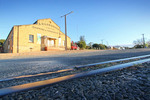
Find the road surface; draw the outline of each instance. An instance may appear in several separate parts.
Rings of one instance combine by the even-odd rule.
[[[51,55],[48,57],[26,58],[16,59],[0,60],[0,79],[9,78],[22,75],[36,74],[37,73],[53,71],[61,69],[71,68],[72,67],[82,65],[94,63],[105,61],[118,59],[137,56],[143,55],[150,54],[150,49],[132,49],[130,50],[114,50],[98,51],[94,51],[82,53],[67,54],[55,55]]]

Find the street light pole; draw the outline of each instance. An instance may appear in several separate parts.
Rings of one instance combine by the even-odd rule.
[[[66,20],[66,16],[74,12],[72,10],[71,12],[60,17],[65,17],[65,50],[67,50],[67,25]]]

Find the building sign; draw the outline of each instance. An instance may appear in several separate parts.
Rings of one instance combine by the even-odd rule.
[[[41,34],[37,34],[37,44],[41,44]]]
[[[47,29],[37,27],[33,26],[31,27],[33,28],[41,30],[46,31],[53,33],[59,34],[59,32],[54,31]]]

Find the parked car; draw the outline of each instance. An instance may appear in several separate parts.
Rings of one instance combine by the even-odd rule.
[[[77,44],[72,41],[71,44],[71,50],[79,50],[79,48]]]

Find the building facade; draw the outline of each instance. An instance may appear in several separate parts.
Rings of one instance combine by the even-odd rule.
[[[59,50],[65,50],[65,35],[64,33],[60,31],[60,27],[53,21],[49,18],[50,19],[41,19],[37,20],[34,24],[28,25],[23,25],[13,26],[13,27],[10,32],[6,40],[3,45],[4,51],[4,52],[9,53],[18,53],[27,52],[36,51]],[[70,49],[71,47],[71,40],[67,35],[67,48]]]

